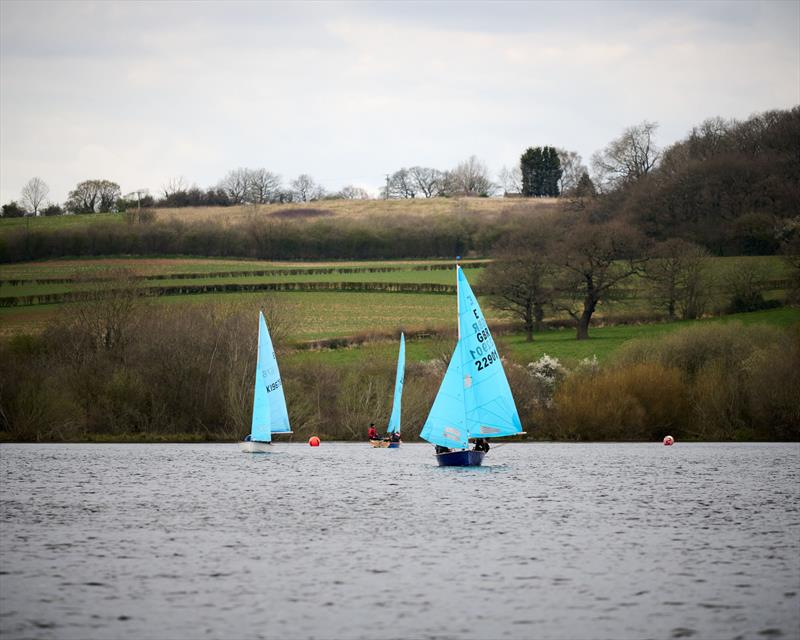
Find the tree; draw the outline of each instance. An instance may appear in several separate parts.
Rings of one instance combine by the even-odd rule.
[[[552,235],[552,225],[545,220],[535,226],[522,233],[516,232],[503,238],[492,251],[497,258],[488,265],[481,278],[481,285],[490,295],[490,304],[497,309],[508,312],[522,321],[526,335],[526,341],[533,341],[533,331],[540,331],[544,317],[544,309],[551,303],[553,294],[552,279],[556,267],[548,257],[546,247]]]
[[[23,187],[21,197],[23,203],[34,215],[38,216],[40,207],[49,192],[49,188],[41,178],[34,177]]]
[[[251,178],[249,170],[243,168],[239,168],[230,171],[222,180],[219,184],[219,189],[223,190],[232,204],[242,204],[246,202],[251,189]]]
[[[63,215],[64,211],[63,211],[62,207],[55,203],[51,203],[44,207],[41,212],[43,216],[52,216]]]
[[[559,190],[562,195],[573,195],[578,186],[583,175],[587,174],[587,168],[583,165],[581,156],[576,152],[558,148],[556,150],[560,163],[560,167],[562,171],[561,176],[558,182]]]
[[[426,199],[440,195],[442,190],[444,173],[434,168],[415,166],[408,169],[408,179]]]
[[[16,201],[12,201],[7,204],[2,205],[2,214],[4,218],[23,217],[25,214],[25,209],[19,205]]]
[[[661,154],[654,142],[654,136],[659,124],[653,122],[643,121],[641,124],[627,128],[620,137],[614,140],[601,151],[594,154],[592,160],[592,166],[597,177],[595,182],[600,184],[604,191],[612,190],[627,184],[635,182],[648,174],[656,166]]]
[[[522,173],[519,166],[514,166],[510,169],[504,166],[498,174],[500,185],[503,188],[504,194],[520,194],[522,191]]]
[[[355,200],[366,200],[370,199],[370,194],[363,188],[351,185],[347,185],[340,190],[337,195],[340,199]]]
[[[651,284],[651,295],[656,305],[666,310],[670,320],[674,320],[679,310],[683,319],[693,319],[699,316],[703,311],[707,291],[705,273],[709,254],[705,249],[694,243],[675,238],[657,244],[650,253],[651,258],[646,265],[644,274]]]
[[[572,195],[578,198],[592,197],[598,194],[594,184],[587,171],[585,171],[580,177]]]
[[[407,168],[402,168],[391,175],[388,182],[388,198],[403,198],[412,199],[416,197],[418,191],[418,187]]]
[[[616,222],[592,222],[592,212],[588,212],[575,222],[562,228],[560,240],[551,246],[551,259],[561,268],[556,285],[557,294],[553,305],[568,313],[577,323],[577,340],[589,339],[588,329],[591,319],[601,301],[610,300],[619,292],[620,285],[627,279],[642,272],[642,267],[646,260],[641,255],[642,239],[637,231]]]
[[[522,176],[522,195],[526,197],[557,197],[559,193],[559,181],[563,173],[560,162],[558,151],[553,147],[542,147],[528,148],[522,155],[520,159],[520,169]]]
[[[170,178],[162,187],[163,198],[168,201],[172,198],[174,198],[176,194],[188,191],[188,185],[182,176]]]
[[[447,195],[476,196],[486,197],[494,192],[495,186],[490,179],[488,168],[475,155],[460,163],[451,171],[447,174],[446,185]]]
[[[325,191],[322,186],[317,184],[312,177],[306,174],[302,174],[290,183],[293,196],[293,200],[303,202],[318,200],[325,196]]]
[[[246,197],[247,201],[254,204],[261,204],[273,202],[281,188],[281,177],[265,169],[261,168],[249,171],[248,185],[249,187]]]
[[[75,189],[69,192],[66,208],[73,213],[82,214],[88,214],[98,212],[110,212],[115,210],[116,203],[121,194],[120,186],[116,183],[106,180],[87,180],[78,184]]]

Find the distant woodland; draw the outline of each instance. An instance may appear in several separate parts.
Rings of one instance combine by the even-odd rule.
[[[510,202],[504,219],[482,219],[480,206],[466,207],[463,215],[431,215],[429,220],[382,215],[376,201],[376,218],[361,221],[327,217],[324,203],[333,199],[364,199],[364,191],[348,186],[334,194],[325,193],[310,176],[300,176],[285,187],[277,175],[264,169],[231,171],[219,184],[205,190],[186,186],[181,179],[168,182],[159,200],[145,193],[122,195],[119,186],[107,180],[88,180],[78,185],[65,205],[45,205],[46,185],[36,177],[26,186],[21,203],[3,205],[3,217],[36,214],[119,212],[129,224],[100,223],[81,225],[0,229],[0,262],[58,257],[125,254],[223,256],[268,259],[375,259],[441,257],[470,254],[488,255],[503,229],[525,223],[534,209],[526,210],[525,203],[542,196],[561,198],[563,212],[585,211],[592,222],[616,221],[640,232],[647,243],[678,238],[696,243],[715,255],[767,255],[791,244],[798,231],[800,189],[800,107],[757,114],[744,122],[712,118],[695,127],[687,138],[661,151],[656,144],[657,124],[645,122],[629,128],[593,156],[587,168],[576,153],[550,147],[533,147],[522,152],[519,165],[502,171],[498,181],[492,181],[485,166],[473,157],[449,171],[420,167],[403,168],[390,175],[383,196],[406,200],[486,196],[500,192],[521,198]],[[304,215],[259,215],[256,210],[247,225],[229,225],[224,215],[194,223],[159,220],[159,207],[255,205],[274,202],[307,203]]]

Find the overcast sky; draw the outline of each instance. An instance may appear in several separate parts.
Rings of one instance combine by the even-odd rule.
[[[707,117],[745,118],[755,112],[800,104],[800,1],[750,2],[383,2],[375,3],[15,2],[0,0],[0,202],[17,199],[26,180],[38,175],[51,186],[51,199],[60,202],[81,179],[102,178],[118,181],[124,193],[147,187],[155,194],[172,177],[205,187],[215,185],[232,167],[265,167],[288,180],[306,172],[332,191],[351,183],[377,192],[386,173],[412,164],[447,169],[473,154],[484,160],[494,175],[504,166],[514,165],[527,146],[552,145],[578,151],[586,161],[626,127],[646,119],[659,122],[658,142],[663,146],[676,141]]]

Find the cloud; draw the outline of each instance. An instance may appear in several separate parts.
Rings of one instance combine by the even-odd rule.
[[[51,197],[62,199],[78,181],[91,177],[115,178],[125,191],[145,186],[154,191],[171,177],[182,175],[201,186],[212,185],[234,166],[266,167],[288,179],[307,172],[332,190],[349,183],[379,188],[385,173],[413,163],[446,168],[475,153],[494,170],[515,163],[524,147],[545,143],[577,150],[586,159],[628,126],[645,119],[661,122],[660,142],[668,145],[708,116],[743,117],[757,111],[800,103],[800,44],[797,3],[373,3],[2,3],[0,9],[0,198],[5,203],[35,174],[51,185]]]

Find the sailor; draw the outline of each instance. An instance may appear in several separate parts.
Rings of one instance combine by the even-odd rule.
[[[376,428],[374,423],[370,423],[370,425],[368,431],[368,439],[371,440],[378,440],[379,438]]]
[[[396,431],[391,434],[390,439],[391,442],[400,442],[400,433]]]
[[[489,446],[487,439],[482,438],[475,439],[474,451],[479,451],[488,452],[490,447]]]

